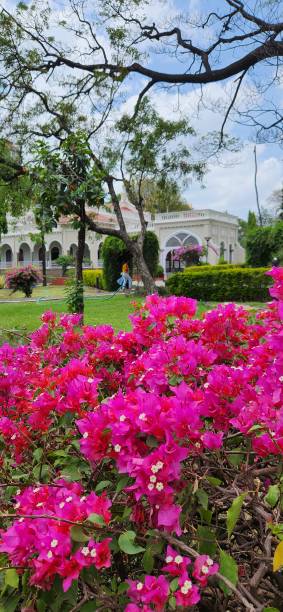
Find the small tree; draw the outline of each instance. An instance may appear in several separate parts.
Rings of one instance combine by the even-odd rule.
[[[74,264],[74,257],[73,257],[70,255],[62,255],[56,259],[56,263],[61,266],[62,270],[62,277],[65,277],[67,272],[67,269]]]
[[[20,291],[24,293],[26,298],[31,297],[34,286],[41,281],[41,277],[39,273],[36,269],[31,266],[28,266],[23,268],[9,272],[6,276],[6,285],[8,289],[11,289],[11,294],[15,293],[16,291]]]

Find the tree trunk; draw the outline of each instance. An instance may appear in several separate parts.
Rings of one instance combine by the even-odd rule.
[[[135,243],[132,249],[130,249],[132,252],[135,260],[138,273],[141,277],[147,296],[155,292],[155,285],[153,277],[152,277],[144,258],[142,249],[141,244]]]
[[[80,206],[80,227],[78,233],[78,246],[76,256],[76,283],[83,283],[83,263],[85,248],[86,231],[85,210],[85,203],[81,201]],[[84,311],[84,301],[82,296],[82,299],[78,301],[78,305],[77,312],[83,315]]]
[[[42,281],[43,286],[47,286],[47,272],[46,267],[47,269],[46,260],[46,247],[45,243],[44,236],[42,236],[41,246],[42,250],[42,273],[43,283]]]

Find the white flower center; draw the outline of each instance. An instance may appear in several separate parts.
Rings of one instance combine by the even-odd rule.
[[[173,561],[173,557],[169,555],[170,556],[167,556],[165,560],[167,564],[168,563],[171,563]]]
[[[65,502],[61,502],[59,505],[60,510],[61,509],[65,506]]]
[[[136,588],[139,592],[140,591],[143,589],[143,583],[139,582],[139,584],[138,582]]]
[[[155,483],[157,479],[158,478],[154,475],[150,476],[150,481],[151,483]]]
[[[87,431],[85,433],[84,431],[83,437],[84,439],[88,438],[88,434],[89,435]]]
[[[208,566],[212,566],[214,562],[211,558],[208,558],[206,562],[206,563]]]
[[[182,564],[183,560],[183,557],[181,555],[177,555],[174,560],[177,565],[178,565]]]
[[[58,544],[58,540],[57,539],[53,539],[51,542],[51,548],[56,548]]]
[[[146,421],[147,419],[146,415],[145,413],[141,413],[139,416],[139,420]]]
[[[114,447],[115,452],[119,453],[121,450],[121,446],[118,444],[117,443]]]
[[[154,484],[150,483],[148,486],[148,490],[152,491],[154,488]]]
[[[68,503],[72,501],[73,497],[72,496],[68,496],[70,497],[66,498],[66,502],[68,502]]]
[[[209,569],[205,564],[203,567],[202,565],[201,571],[203,574],[207,574],[209,573]]]
[[[81,551],[81,552],[84,556],[88,556],[90,552],[89,548],[87,547],[83,547]]]
[[[95,549],[92,549],[90,553],[91,557],[94,558],[97,556],[96,551]]]
[[[159,491],[162,491],[164,488],[164,486],[162,482],[158,482],[156,485],[156,489]]]
[[[36,504],[36,507],[42,507],[43,506],[43,502],[40,502]]]
[[[158,461],[156,465],[156,466],[158,469],[159,470],[163,468],[164,464],[163,462],[159,461]]]
[[[126,416],[122,414],[119,418],[120,421],[123,422],[126,420]]]
[[[53,556],[53,554],[51,550],[49,552],[48,550],[47,557],[49,559],[51,559]]]

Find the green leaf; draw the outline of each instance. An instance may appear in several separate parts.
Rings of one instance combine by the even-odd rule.
[[[171,596],[168,601],[170,609],[171,609],[175,610],[176,608],[176,598],[172,596]]]
[[[170,584],[170,588],[171,592],[175,592],[178,588],[179,584],[179,578],[177,577],[173,579]]]
[[[98,484],[95,489],[95,492],[99,492],[103,490],[113,483],[109,480],[104,480],[106,481],[102,481],[99,483]]]
[[[74,542],[88,542],[90,538],[84,532],[81,527],[77,526],[72,526],[71,531],[71,537]]]
[[[76,481],[81,480],[82,475],[81,474],[77,467],[72,465],[67,467],[62,470],[61,475],[62,477],[66,478],[71,481]]]
[[[12,596],[8,596],[10,597],[4,601],[4,605],[2,606],[0,602],[0,611],[3,612],[15,612],[16,609],[18,605],[20,599],[20,595],[18,594],[16,594]],[[1,608],[1,606],[2,607],[2,611]]]
[[[263,610],[263,612],[279,612],[281,611],[277,608],[273,607],[265,607]]]
[[[118,587],[117,592],[118,594],[122,594],[129,590],[129,584],[125,582],[122,582]]]
[[[7,569],[5,573],[5,585],[8,586],[15,588],[17,588],[19,584],[19,576],[16,571],[15,569]]]
[[[236,586],[238,579],[238,568],[237,564],[233,558],[229,554],[222,550],[220,550],[220,568],[219,572],[225,577],[230,580],[233,585]],[[220,580],[219,583],[220,587],[225,594],[229,595],[231,591],[224,582]]]
[[[245,457],[244,455],[239,452],[235,452],[228,455],[228,459],[232,466],[238,467],[243,461]],[[242,450],[240,446],[239,448],[234,449],[235,451],[239,451]]]
[[[208,494],[202,489],[198,489],[195,494],[198,499],[199,502],[203,509],[204,508],[206,511],[208,508]]]
[[[242,506],[247,493],[244,493],[234,499],[232,504],[228,510],[227,513],[227,520],[226,520],[228,536],[230,538],[231,535],[238,520],[240,516]]]
[[[88,521],[92,523],[97,524],[100,526],[104,526],[105,524],[104,518],[100,515],[96,513],[91,513],[87,518]]]
[[[128,485],[129,481],[129,477],[127,476],[123,476],[118,482],[116,488],[116,493],[119,493]]]
[[[199,525],[197,529],[197,533],[199,540],[199,554],[207,554],[212,556],[216,554],[215,553],[217,548],[216,543],[216,538],[214,532],[210,529],[208,527]]]
[[[280,488],[278,484],[273,485],[269,486],[267,494],[265,495],[264,500],[267,504],[273,508],[275,507],[279,499],[280,495]]]
[[[80,608],[80,612],[94,612],[94,611],[96,608],[95,601],[93,600],[88,602],[87,602],[81,607]]]
[[[148,547],[145,552],[142,559],[143,567],[145,571],[147,574],[151,574],[152,571],[154,566],[154,559],[152,551],[150,547]]]
[[[118,541],[119,546],[122,551],[127,554],[137,554],[144,551],[145,550],[144,548],[140,546],[135,544],[134,541],[136,537],[136,533],[132,531],[126,531],[126,532],[120,535]]]
[[[43,453],[43,449],[42,448],[38,448],[33,452],[33,456],[37,463],[38,462],[39,462],[42,457]]]
[[[211,485],[217,487],[215,486],[220,486],[222,484],[222,480],[218,478],[210,476],[207,476],[206,479]]]

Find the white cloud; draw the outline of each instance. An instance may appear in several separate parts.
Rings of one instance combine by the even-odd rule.
[[[243,149],[239,158],[240,162],[236,165],[230,167],[224,168],[220,166],[216,167],[212,167],[205,178],[206,189],[201,189],[198,185],[193,184],[187,194],[188,199],[195,208],[210,208],[221,211],[227,211],[245,219],[249,210],[256,211],[256,200],[254,182],[254,166],[253,145],[250,143]],[[258,161],[258,187],[260,204],[266,206],[268,198],[273,190],[280,187],[282,183],[282,160],[272,155],[268,156],[268,145],[261,145],[257,147]]]

